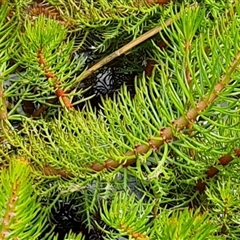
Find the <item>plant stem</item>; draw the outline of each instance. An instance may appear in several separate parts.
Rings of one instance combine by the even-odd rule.
[[[164,26],[158,26],[150,30],[127,44],[104,58],[87,70],[82,76],[77,79],[75,83],[68,91],[69,92],[73,91],[78,83],[82,81],[88,77],[100,68],[104,66],[116,58],[126,53],[133,48],[142,43],[148,39],[152,37],[164,29],[172,24],[173,22],[181,17],[181,13],[177,13],[174,17],[175,18],[171,18],[167,19],[164,23]],[[195,5],[191,5],[190,7],[197,6],[196,3]]]

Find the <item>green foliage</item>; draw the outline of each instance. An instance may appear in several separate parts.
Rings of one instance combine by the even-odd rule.
[[[13,238],[27,239],[32,238],[37,239],[45,228],[46,218],[46,214],[39,204],[39,200],[34,192],[33,185],[30,175],[31,170],[29,164],[23,160],[13,159],[1,172],[0,204],[1,220],[0,229],[0,233],[1,239],[15,239]]]
[[[240,237],[239,226],[240,221],[239,214],[239,196],[240,192],[239,185],[239,179],[230,180],[232,179],[226,177],[225,179],[221,179],[214,184],[212,182],[210,186],[207,190],[206,193],[210,201],[209,205],[213,206],[213,212],[215,215],[216,220],[215,221],[222,225],[222,229],[227,236],[229,234],[232,239],[236,239]]]
[[[32,169],[27,160],[23,158],[18,159],[12,159],[1,171],[1,177],[0,181],[1,185],[0,192],[0,210],[1,214],[0,235],[1,239],[9,240],[18,238],[21,239],[58,239],[58,236],[51,231],[43,237],[42,235],[46,228],[47,216],[50,209],[47,207],[43,207],[40,203],[40,199],[37,195],[33,186]],[[66,240],[85,240],[81,233],[77,235],[70,232],[63,238]]]
[[[150,29],[146,22],[151,22],[151,26],[157,24],[154,20],[164,16],[166,14],[158,4],[149,5],[145,0],[136,1],[132,0],[128,1],[121,1],[117,0],[111,1],[104,0],[96,1],[81,1],[81,3],[72,0],[62,1],[48,0],[51,4],[55,5],[59,12],[72,22],[75,29],[84,32],[86,31],[91,33],[91,29],[94,29],[95,40],[95,45],[100,51],[113,50],[111,46],[113,41],[115,46],[122,46],[125,42],[137,37],[145,31]]]
[[[156,232],[155,239],[178,240],[190,240],[194,239],[198,240],[211,239],[225,239],[220,236],[215,236],[218,230],[219,230],[217,224],[211,219],[211,215],[206,211],[203,215],[199,210],[195,211],[188,209],[184,209],[181,211],[175,211],[171,212],[163,210],[156,219],[155,225]]]
[[[25,239],[38,238],[47,227],[47,222],[53,206],[52,196],[59,194],[57,198],[70,199],[73,195],[81,208],[80,212],[89,231],[95,228],[105,234],[105,239],[118,239],[124,237],[131,239],[161,239],[165,240],[198,239],[239,239],[239,182],[240,132],[239,109],[240,19],[240,4],[236,1],[201,1],[200,5],[196,4],[190,5],[189,1],[173,2],[163,6],[142,1],[80,1],[49,1],[36,17],[31,16],[33,11],[27,9],[23,1],[13,3],[8,1],[0,7],[0,66],[1,74],[0,78],[1,164],[1,210],[3,222],[1,229],[2,238],[11,239],[17,237]],[[162,29],[157,36],[139,46],[155,63],[152,75],[139,73],[135,80],[134,97],[125,85],[111,98],[105,99],[97,112],[88,102],[81,111],[68,107],[84,101],[79,85],[84,75],[84,59],[82,55],[78,58],[74,57],[75,50],[96,44],[96,53],[101,52],[105,55],[155,27],[160,25]],[[20,113],[17,108],[26,101],[33,103],[38,109],[43,109],[44,114],[33,115],[41,118],[33,119]],[[64,239],[84,239],[84,234],[74,235],[71,231]],[[59,239],[53,230],[44,235],[44,239]],[[162,39],[167,48],[159,47],[158,39]],[[42,197],[48,207],[42,207],[39,202]],[[11,108],[12,97],[19,97]],[[3,87],[9,78],[12,86]],[[72,103],[73,96],[78,96],[80,100]],[[12,120],[19,120],[19,126],[15,127]],[[17,78],[13,79],[11,73],[17,74]],[[126,54],[135,54],[134,49]],[[20,156],[28,161],[19,161]],[[55,104],[55,99],[63,105]]]
[[[16,30],[17,25],[13,16],[9,21],[6,21],[7,16],[9,12],[9,8],[5,5],[1,7],[0,12],[0,31],[1,29],[0,35],[0,39],[1,53],[0,57],[1,61],[1,65],[2,64],[7,60],[9,59],[9,55],[7,55],[13,53],[11,52],[15,38],[14,34]],[[9,74],[9,72],[6,73]]]
[[[137,234],[143,238],[147,240],[147,234],[150,232],[149,215],[151,212],[154,205],[150,203],[146,203],[142,200],[136,201],[134,193],[129,197],[127,193],[120,192],[115,195],[113,200],[111,201],[111,205],[108,210],[108,203],[106,200],[103,204],[103,208],[102,219],[106,224],[119,231],[121,235],[129,235],[134,237]],[[115,235],[119,236],[118,234]]]
[[[70,233],[65,236],[64,239],[65,240],[84,240],[85,239],[82,235],[81,233],[77,235],[70,232]],[[53,240],[58,240],[59,239],[57,235]]]
[[[197,239],[195,240],[208,239],[225,239],[220,236],[215,236],[219,229],[218,225],[208,212],[201,213],[199,209],[197,210],[183,208],[181,211],[162,209],[152,222],[148,220],[154,217],[150,215],[154,207],[154,202],[150,203],[145,201],[136,199],[135,195],[130,195],[124,192],[119,192],[114,197],[110,205],[106,202],[103,203],[103,211],[101,214],[103,221],[107,223],[107,225],[111,226],[123,236],[129,235],[131,239],[152,239],[175,240],[190,240]],[[109,239],[114,239],[120,234],[112,232],[108,232]]]
[[[11,66],[9,68],[7,62],[10,58],[10,56],[13,51],[15,47],[13,46],[15,39],[15,30],[17,29],[17,25],[14,18],[13,18],[8,21],[6,21],[7,16],[9,12],[7,5],[4,5],[0,10],[0,46],[1,50],[0,55],[0,95],[3,95],[3,89],[4,81],[8,75],[10,73],[14,70],[15,66]],[[2,97],[0,100],[0,119],[8,118],[7,117],[6,106],[6,102]]]
[[[73,47],[74,41],[67,38],[67,30],[60,23],[42,16],[41,16],[33,22],[29,19],[26,20],[24,25],[25,31],[18,34],[18,38],[21,47],[16,54],[16,59],[23,69],[28,69],[24,74],[23,72],[15,82],[16,85],[14,90],[19,89],[24,89],[24,92],[19,92],[18,94],[11,92],[16,96],[21,96],[21,100],[43,103],[55,97],[56,85],[66,91],[71,86],[76,83],[76,72],[82,68],[84,59],[82,58],[71,60],[73,51]],[[79,90],[76,94],[82,94]]]

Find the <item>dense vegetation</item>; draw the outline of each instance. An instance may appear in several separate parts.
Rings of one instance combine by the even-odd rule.
[[[35,1],[29,0],[0,0],[0,145],[1,182],[0,193],[0,239],[50,239],[131,239],[190,240],[213,239],[240,239],[240,167],[239,163],[240,153],[240,76],[239,72],[240,56],[240,3],[236,0],[169,1],[137,0],[92,1],[58,0]]]

